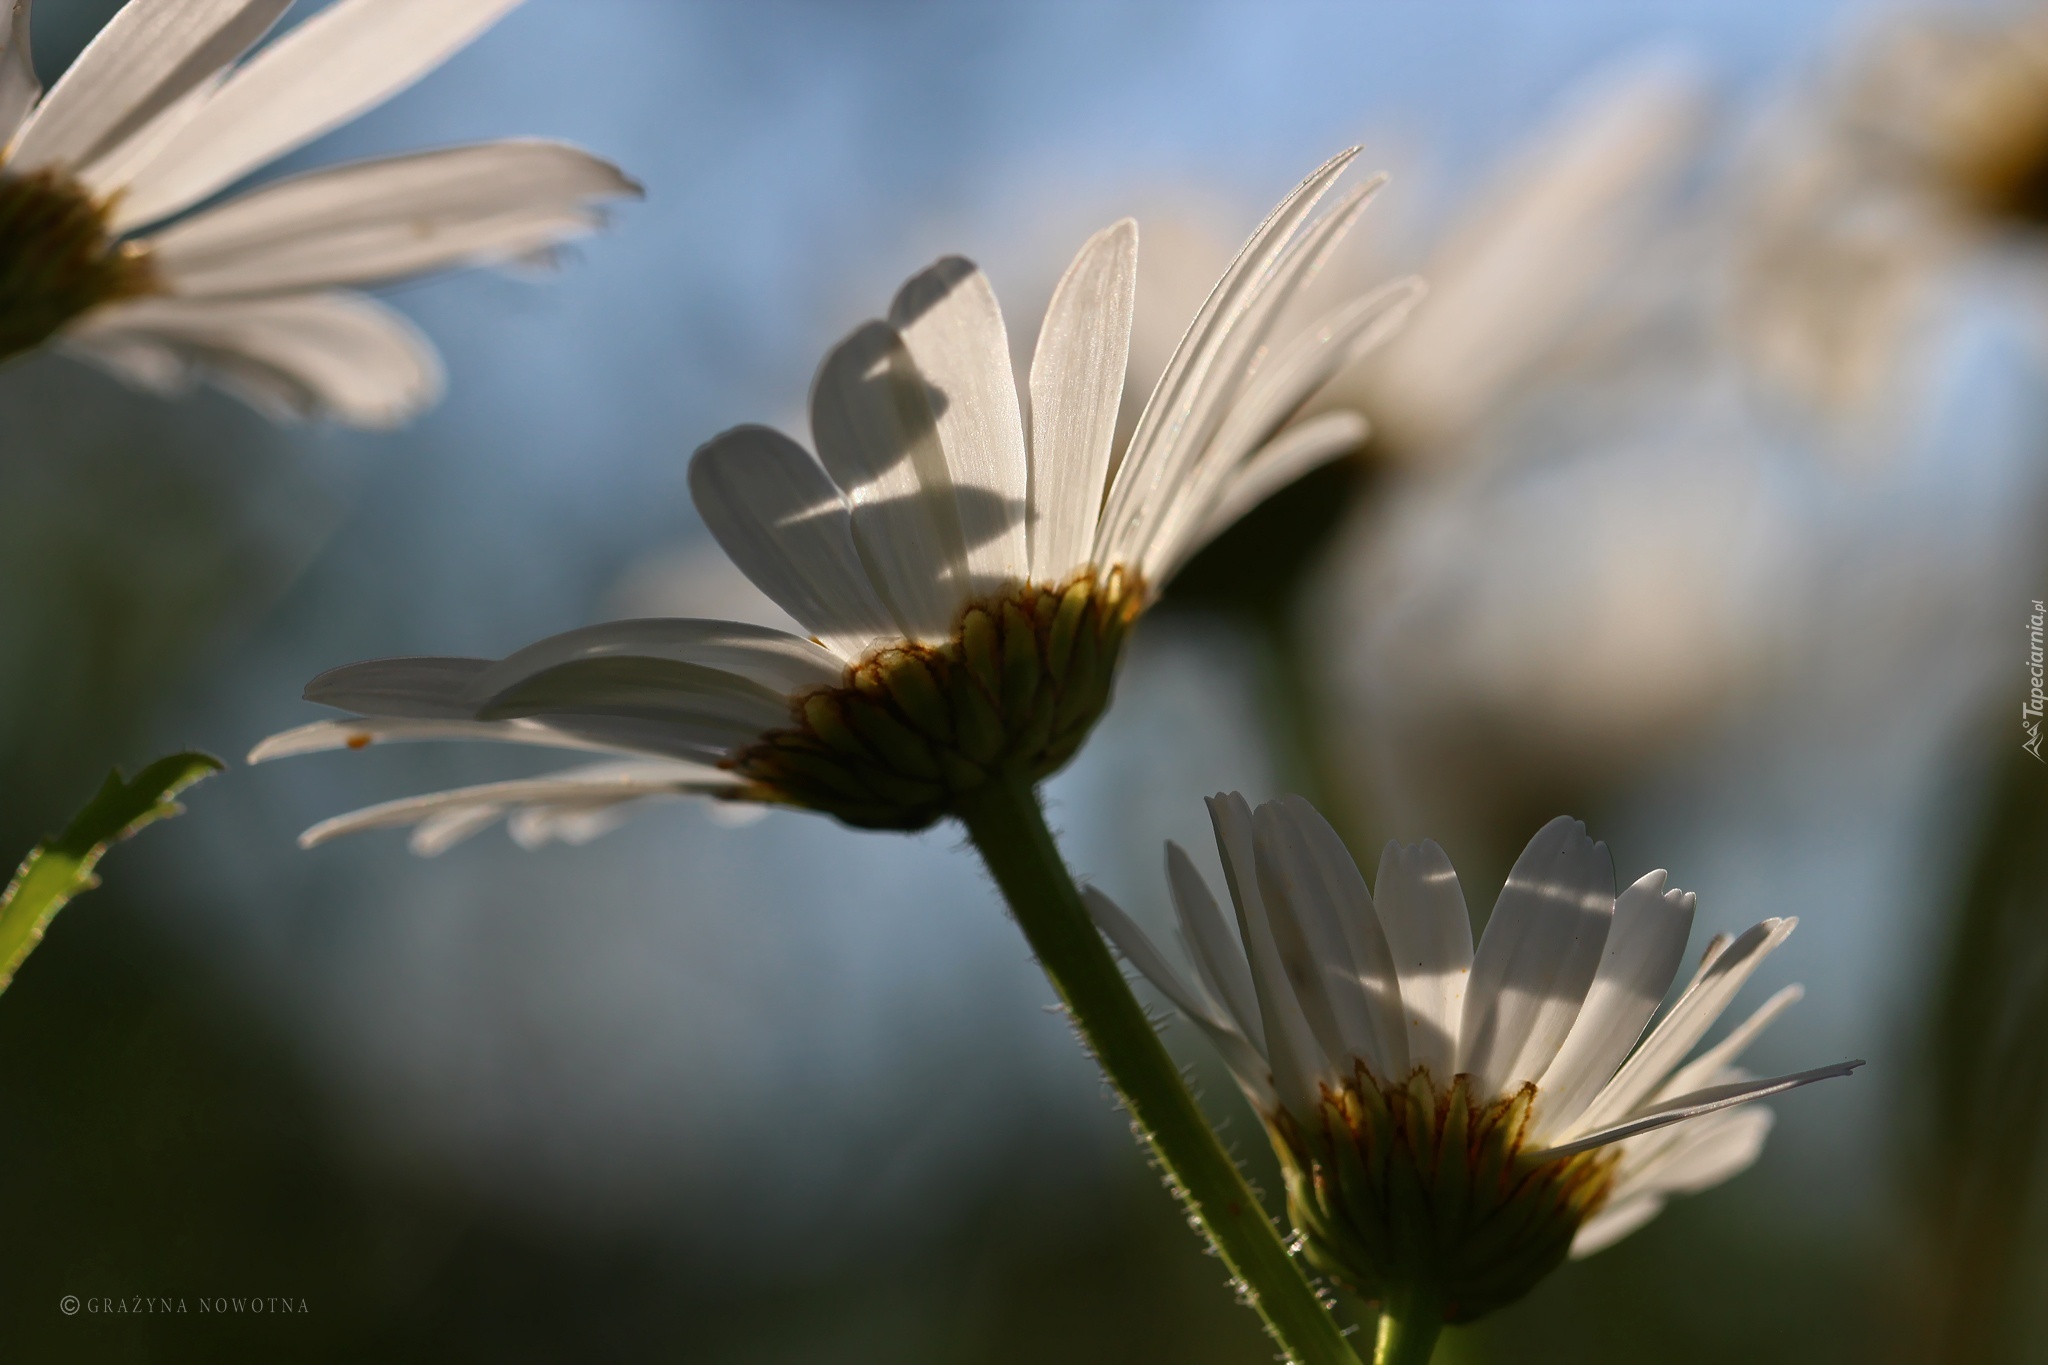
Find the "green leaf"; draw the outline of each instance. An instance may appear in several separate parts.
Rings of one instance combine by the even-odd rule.
[[[131,836],[149,823],[181,812],[174,798],[192,784],[222,769],[221,761],[203,753],[185,752],[159,759],[125,782],[118,769],[111,772],[94,798],[76,814],[59,835],[37,846],[22,864],[0,899],[0,992],[6,989],[23,960],[41,939],[50,920],[71,898],[98,885],[94,868],[110,844]]]

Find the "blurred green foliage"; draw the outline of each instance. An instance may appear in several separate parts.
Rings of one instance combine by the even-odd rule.
[[[1947,956],[1929,1003],[1928,1026],[1920,1038],[1917,1126],[1909,1134],[1902,1171],[1918,1202],[1920,1236],[1914,1283],[1918,1322],[1911,1358],[1943,1362],[2015,1362],[2040,1359],[2038,1309],[2041,1288],[2042,1178],[2048,1159],[2048,768],[2020,749],[2014,726],[1999,729],[2008,753],[1991,767],[1981,822],[1947,917]]]

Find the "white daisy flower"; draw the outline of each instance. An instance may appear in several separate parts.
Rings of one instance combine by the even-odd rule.
[[[248,174],[399,93],[480,34],[521,0],[340,0],[242,61],[290,5],[290,0],[129,0],[46,95],[41,92],[29,56],[30,0],[16,0],[0,21],[0,359],[51,342],[150,390],[174,394],[204,376],[276,417],[327,416],[356,426],[391,427],[433,403],[443,384],[433,348],[399,313],[352,289],[432,271],[535,257],[602,224],[597,201],[640,193],[613,165],[562,143],[522,140],[463,146],[336,166],[285,178],[190,214],[186,212]]]
[[[1565,1258],[1604,1248],[1654,1217],[1670,1195],[1716,1185],[1756,1159],[1771,1115],[1733,1106],[1851,1071],[1860,1061],[1759,1080],[1733,1068],[1742,1049],[1801,992],[1790,986],[1694,1061],[1684,1060],[1796,921],[1768,919],[1735,937],[1716,936],[1685,992],[1654,1028],[1645,1030],[1675,975],[1693,923],[1695,898],[1652,871],[1617,896],[1609,851],[1569,817],[1545,825],[1516,862],[1475,952],[1458,876],[1440,846],[1388,844],[1371,891],[1335,832],[1306,800],[1289,796],[1256,809],[1234,792],[1208,801],[1234,913],[1226,915],[1183,849],[1167,845],[1167,874],[1189,972],[1178,967],[1106,894],[1084,892],[1098,925],[1130,963],[1213,1041],[1267,1126],[1287,1176],[1289,1208],[1312,1263],[1371,1298],[1456,1323],[1516,1299]]]
[[[1320,218],[1313,211],[1357,153],[1353,148],[1320,167],[1275,209],[1222,277],[1167,368],[1119,465],[1110,459],[1131,326],[1137,230],[1125,219],[1085,243],[1051,299],[1030,371],[1028,429],[993,288],[972,262],[949,256],[908,281],[883,320],[863,324],[825,357],[811,394],[815,454],[766,426],[738,426],[699,448],[689,471],[697,509],[733,561],[809,635],[706,619],[653,619],[592,626],[540,642],[505,659],[383,659],[339,668],[312,681],[306,698],[358,713],[279,735],[256,747],[250,761],[384,740],[463,737],[605,751],[662,761],[666,790],[805,806],[863,827],[919,829],[952,812],[957,796],[997,773],[1036,782],[1069,759],[1105,706],[1125,630],[1191,553],[1268,494],[1363,439],[1363,420],[1340,412],[1288,427],[1289,417],[1335,373],[1391,333],[1421,291],[1403,279],[1350,301],[1283,339],[1274,335],[1282,311],[1355,220],[1384,177],[1355,188]],[[536,785],[511,796],[498,787],[373,808],[317,826],[306,840],[426,816],[414,847],[431,852],[506,809],[556,806],[559,794]],[[587,772],[569,772],[558,800],[593,802]]]

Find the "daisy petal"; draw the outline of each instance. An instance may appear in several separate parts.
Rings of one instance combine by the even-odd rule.
[[[1569,1254],[1574,1259],[1582,1259],[1617,1243],[1649,1223],[1663,1210],[1667,1201],[1656,1195],[1644,1195],[1608,1204],[1579,1228],[1572,1241]]]
[[[1571,1141],[1531,1154],[1530,1161],[1548,1161],[1616,1142],[1636,1135],[1828,1079],[1846,1076],[1865,1063],[1860,1059],[1772,1078],[1737,1081],[1700,1089],[1654,1105],[1621,1122],[1575,1137]]]
[[[363,748],[375,743],[453,740],[472,740],[602,752],[621,751],[623,747],[566,733],[536,722],[524,720],[490,721],[400,717],[355,718],[319,721],[272,735],[255,746],[244,760],[251,764],[310,753]]]
[[[1267,338],[1287,305],[1326,258],[1385,179],[1383,175],[1351,192],[1328,215],[1276,252],[1271,268],[1251,278],[1235,306],[1222,313],[1220,324],[1205,341],[1201,358],[1191,372],[1199,378],[1154,438],[1139,441],[1147,435],[1142,417],[1126,462],[1149,468],[1151,489],[1129,516],[1123,516],[1113,559],[1147,565],[1171,554],[1173,540],[1189,525],[1200,522],[1217,485],[1251,447],[1248,441],[1226,446],[1215,438],[1245,395],[1247,381],[1265,358]]]
[[[985,597],[1028,576],[1030,565],[1026,528],[1027,464],[1023,431],[1006,330],[994,292],[984,274],[968,259],[948,256],[905,283],[892,303],[888,317],[930,389],[928,397],[956,499],[967,552],[968,592]]]
[[[155,117],[240,57],[276,22],[291,0],[131,0],[104,26],[62,76],[22,128],[8,167],[19,175],[48,167],[80,168],[147,126]]]
[[[1654,1146],[1652,1151],[1639,1158],[1633,1144],[1623,1149],[1622,1169],[1617,1173],[1617,1189],[1632,1195],[1640,1193],[1696,1193],[1727,1180],[1756,1161],[1776,1120],[1770,1108],[1754,1106],[1719,1112],[1701,1119],[1657,1131],[1652,1137],[1669,1139]]]
[[[929,403],[927,383],[893,326],[873,321],[854,332],[825,358],[812,391],[811,413],[814,438],[823,466],[851,501],[855,543],[870,580],[911,640],[934,644],[950,638],[959,609],[968,601],[967,549],[952,482]]]
[[[173,225],[146,239],[153,261],[174,292],[184,296],[263,293],[388,280],[452,266],[511,260],[596,227],[599,220],[589,201],[635,194],[639,188],[609,163],[562,143],[515,139],[336,166],[282,180]]]
[[[506,808],[498,803],[460,804],[428,815],[419,821],[408,841],[408,850],[420,857],[435,857],[480,832],[504,816]],[[326,829],[335,822],[329,821],[301,834],[301,847],[309,847],[350,831],[345,829]]]
[[[1186,851],[1178,844],[1168,840],[1165,857],[1169,891],[1181,932],[1198,972],[1210,992],[1221,1000],[1241,1031],[1256,1041],[1262,1036],[1257,998],[1241,941],[1233,925],[1226,918]]]
[[[1456,1071],[1458,1036],[1473,956],[1470,921],[1460,885],[1448,856],[1434,841],[1425,840],[1417,847],[1388,842],[1375,881],[1375,905],[1397,970],[1411,1065],[1427,1068],[1437,1084],[1446,1084]]]
[[[1125,960],[1189,1019],[1223,1029],[1233,1028],[1222,1009],[1202,986],[1186,979],[1168,960],[1138,924],[1111,897],[1092,886],[1082,886],[1081,893],[1092,920]]]
[[[135,132],[123,138],[120,143],[73,172],[79,184],[101,202],[113,200],[136,171],[174,138],[180,129],[193,118],[225,80],[228,72],[222,71],[197,84]]]
[[[610,806],[651,796],[711,792],[735,785],[729,776],[692,765],[641,761],[599,764],[534,778],[491,783],[386,802],[318,823],[300,835],[299,845],[309,848],[342,835],[372,829],[420,825],[413,851],[431,856],[489,825],[509,808],[532,805]]]
[[[1135,221],[1126,218],[1095,234],[1079,251],[1056,287],[1037,341],[1030,374],[1029,482],[1031,575],[1035,581],[1057,584],[1088,562],[1105,491],[1118,413],[1125,381],[1135,300],[1138,233]]]
[[[1536,835],[1513,867],[1475,954],[1460,1030],[1461,1056],[1458,1069],[1474,1076],[1478,1094],[1504,1094],[1540,1076],[1557,1054],[1578,1015],[1601,959],[1614,912],[1613,867],[1605,845],[1589,840],[1581,823],[1559,816]]]
[[[844,674],[838,659],[814,643],[771,628],[728,621],[679,618],[654,618],[600,623],[551,636],[514,653],[477,676],[470,689],[468,699],[479,705],[503,695],[507,689],[564,666],[589,661],[628,657],[679,663],[728,674],[771,696],[786,710],[786,696],[813,687],[838,685]]]
[[[1703,1087],[1723,1078],[1723,1074],[1769,1024],[1804,995],[1804,988],[1796,983],[1782,988],[1720,1042],[1696,1059],[1675,1071],[1658,1090],[1655,1098],[1662,1100]]]
[[[33,65],[30,40],[30,0],[11,0],[4,30],[0,30],[0,153],[4,153],[10,140],[41,94],[41,86]]]
[[[116,231],[126,231],[168,216],[386,100],[431,71],[517,5],[521,0],[341,0],[296,27],[236,71],[189,123],[134,175],[113,217]]]
[[[852,518],[843,495],[814,457],[781,433],[762,426],[741,426],[723,433],[698,449],[689,467],[692,497],[702,518],[727,555],[753,582],[839,658],[852,662],[877,637],[902,631],[871,585],[854,541]]]
[[[1363,878],[1337,835],[1307,801],[1297,796],[1261,805],[1254,814],[1256,868],[1262,894],[1290,980],[1325,1054],[1340,1065],[1355,1057],[1381,1077],[1405,1077],[1409,1068],[1406,1041],[1393,962]]]
[[[1222,484],[1202,524],[1191,534],[1177,535],[1155,572],[1160,583],[1169,582],[1184,564],[1257,506],[1310,472],[1363,447],[1371,428],[1365,418],[1348,410],[1321,414],[1285,429],[1233,471]]]
[[[1222,490],[1243,467],[1248,456],[1333,377],[1395,334],[1424,292],[1420,280],[1409,278],[1383,286],[1333,313],[1292,339],[1275,357],[1265,361],[1228,410],[1150,536],[1144,562],[1147,578],[1165,582],[1166,571],[1158,565],[1181,562],[1190,551],[1182,543],[1211,524],[1214,506]]]
[[[1210,370],[1233,325],[1266,283],[1293,236],[1360,149],[1353,147],[1332,158],[1293,189],[1252,235],[1210,294],[1177,347],[1148,401],[1121,465],[1115,471],[1097,530],[1093,559],[1096,563],[1134,562],[1148,505],[1172,487],[1174,452],[1180,448],[1197,404],[1208,390]]]
[[[1207,801],[1249,965],[1260,1012],[1262,1049],[1268,1060],[1279,1100],[1298,1116],[1315,1113],[1321,1083],[1336,1078],[1297,999],[1286,970],[1257,877],[1253,814],[1241,794],[1226,792]]]
[[[371,716],[458,719],[474,719],[474,706],[464,699],[475,679],[494,665],[492,660],[457,657],[403,657],[363,661],[335,668],[316,676],[302,691],[305,700]]]
[[[236,300],[146,298],[97,310],[62,334],[66,350],[104,366],[126,380],[165,393],[181,392],[204,376],[279,421],[327,416],[363,428],[394,428],[430,405],[442,392],[442,370],[429,342],[397,312],[367,297],[342,292]]]
[[[1573,1137],[1620,1122],[1653,1094],[1718,1018],[1766,957],[1790,935],[1798,921],[1789,919],[1766,919],[1711,954],[1689,987],[1564,1136]]]
[[[1668,874],[1660,869],[1641,878],[1616,899],[1613,920],[1599,966],[1571,1034],[1539,1081],[1539,1124],[1544,1132],[1561,1131],[1580,1114],[1612,1076],[1638,1040],[1669,988],[1680,964],[1692,926],[1697,897],[1676,888],[1664,889]]]
[[[1109,896],[1092,887],[1082,887],[1083,899],[1096,925],[1130,964],[1212,1040],[1236,1079],[1256,1104],[1272,1102],[1272,1086],[1266,1060],[1200,987],[1189,982],[1171,966],[1139,926]]]
[[[636,798],[632,801],[609,802],[597,805],[571,804],[525,806],[512,812],[507,819],[508,835],[523,849],[531,851],[553,841],[576,846],[591,842],[619,827],[629,818],[639,800],[652,798]],[[747,806],[748,811],[763,811],[759,806]]]

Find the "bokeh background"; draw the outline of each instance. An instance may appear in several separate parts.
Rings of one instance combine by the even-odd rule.
[[[51,355],[0,370],[0,843],[24,850],[85,798],[106,766],[189,745],[233,756],[314,714],[297,689],[318,670],[373,654],[498,654],[605,617],[758,611],[689,508],[683,470],[696,442],[747,419],[797,428],[815,360],[934,255],[969,253],[994,277],[1021,357],[1064,259],[1095,226],[1135,213],[1142,227],[1138,396],[1235,243],[1301,174],[1349,142],[1395,173],[1329,286],[1417,268],[1437,287],[1413,334],[1337,386],[1377,424],[1370,448],[1280,497],[1206,554],[1139,633],[1109,718],[1049,795],[1072,862],[1142,915],[1164,915],[1160,840],[1204,844],[1203,794],[1309,792],[1370,867],[1390,835],[1445,842],[1482,916],[1523,838],[1560,809],[1586,818],[1628,880],[1659,865],[1700,896],[1700,935],[1794,913],[1803,927],[1750,992],[1805,981],[1807,1000],[1755,1050],[1763,1072],[1867,1056],[1856,1078],[1786,1097],[1763,1161],[1440,1348],[1454,1362],[2035,1359],[2047,1250],[2035,1217],[2048,801],[2018,728],[2048,460],[2039,181],[1969,172],[2048,147],[2048,76],[2009,72],[2026,11],[1821,1],[1507,4],[533,0],[434,77],[283,167],[515,133],[564,137],[620,161],[649,191],[545,278],[474,274],[392,291],[448,358],[449,398],[399,434],[277,427],[215,393],[170,405]],[[588,846],[521,852],[495,830],[430,861],[383,834],[299,852],[300,828],[368,801],[531,769],[522,756],[403,746],[233,771],[192,792],[188,816],[118,851],[0,1000],[0,1338],[17,1361],[1262,1361],[1270,1351],[1160,1187],[957,834],[877,837],[787,813],[743,825],[676,803]],[[288,1296],[309,1311],[281,1317],[61,1316],[59,1296]],[[39,0],[36,56],[49,80],[116,7],[112,0]],[[1277,1190],[1256,1126],[1188,1030],[1167,1028],[1251,1168]],[[1940,103],[1984,72],[2040,102]]]

